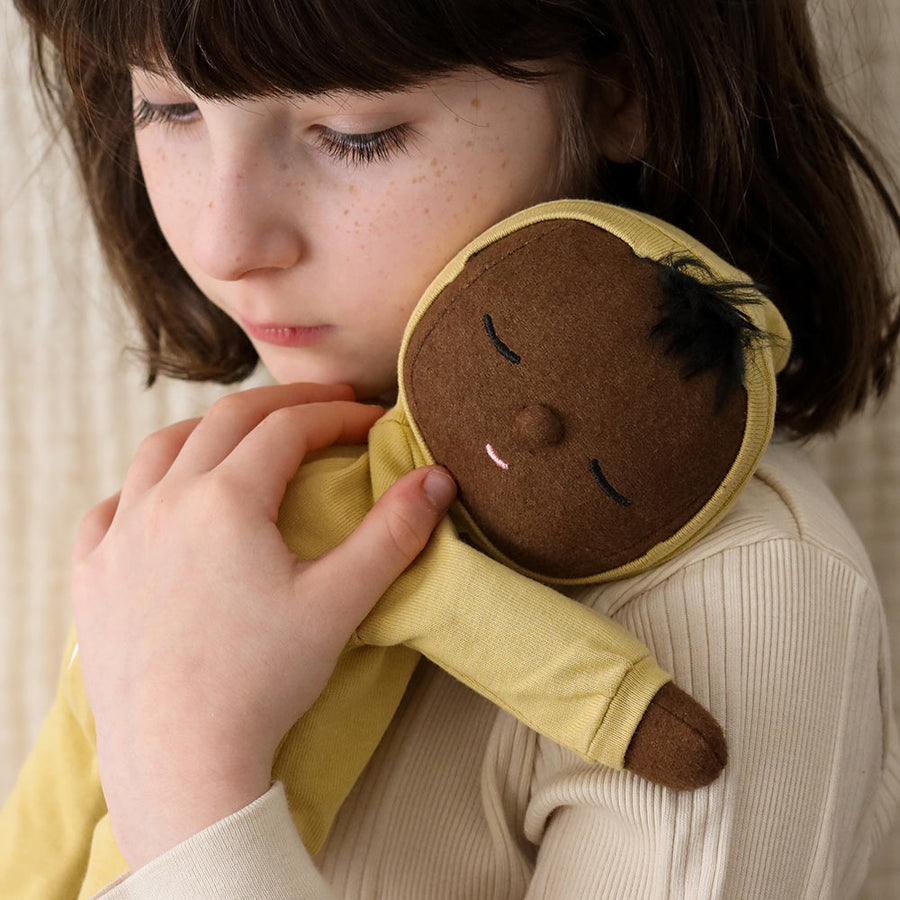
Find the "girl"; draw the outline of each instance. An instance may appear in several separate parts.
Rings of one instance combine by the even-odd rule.
[[[854,894],[896,802],[897,759],[882,613],[868,561],[845,520],[790,442],[774,447],[735,511],[704,542],[648,575],[582,594],[582,600],[624,622],[725,725],[732,756],[726,775],[706,790],[684,796],[582,763],[503,715],[433,668],[422,664],[401,711],[314,863],[304,851],[270,771],[276,744],[322,689],[341,646],[384,589],[419,551],[454,490],[440,469],[409,475],[338,551],[303,567],[286,552],[273,522],[284,485],[307,451],[336,440],[360,441],[379,409],[348,400],[390,400],[402,327],[424,287],[460,246],[494,221],[534,202],[569,195],[615,200],[671,220],[768,285],[793,334],[795,355],[780,384],[780,422],[786,439],[827,431],[888,385],[899,327],[853,177],[863,174],[900,232],[898,210],[862,148],[825,99],[804,9],[797,0],[728,3],[636,0],[386,2],[382,0],[229,4],[151,0],[129,10],[81,0],[17,0],[33,28],[39,70],[71,135],[107,256],[144,330],[149,374],[238,381],[261,360],[283,386],[233,395],[198,422],[179,423],[145,441],[119,494],[85,518],[75,548],[73,591],[82,670],[96,724],[100,774],[114,830],[133,872],[104,894],[109,897],[549,896],[844,897]],[[68,823],[48,821],[46,842]]]

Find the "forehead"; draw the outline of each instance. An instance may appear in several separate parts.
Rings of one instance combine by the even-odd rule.
[[[676,367],[650,342],[650,333],[658,318],[656,299],[659,295],[656,264],[636,257],[628,245],[597,227],[570,219],[535,224],[495,243],[478,253],[426,314],[412,339],[406,363],[410,372],[419,371],[416,358],[420,351],[439,359],[451,346],[466,352],[461,364],[475,377],[485,365],[494,370],[494,351],[483,326],[483,316],[489,314],[501,339],[523,358],[516,370],[499,368],[494,377],[509,377],[526,392],[532,386],[550,390],[566,388],[558,397],[569,407],[591,409],[600,401],[621,406],[626,416],[635,398],[635,379],[668,379]]]

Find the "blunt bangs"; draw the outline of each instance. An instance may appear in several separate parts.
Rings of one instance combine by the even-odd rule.
[[[536,72],[517,63],[554,59],[575,62],[597,56],[610,48],[601,22],[586,30],[583,9],[574,12],[568,4],[537,0],[532,4],[495,0],[259,0],[249,3],[230,0],[140,0],[127,4],[94,0],[68,0],[57,22],[64,49],[67,36],[79,35],[82,46],[67,56],[90,57],[109,73],[120,73],[134,66],[173,74],[197,95],[217,99],[289,93],[317,94],[342,89],[376,93],[409,86],[426,78],[468,66],[478,66],[503,77],[534,81]]]

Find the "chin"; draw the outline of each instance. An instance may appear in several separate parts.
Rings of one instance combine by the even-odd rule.
[[[353,388],[357,401],[372,402],[387,406],[393,405],[397,395],[397,384],[396,377],[375,382],[370,378],[360,377],[358,373],[342,371],[329,367],[300,366],[261,360],[262,364],[274,381],[280,384],[297,383],[348,384]]]
[[[334,366],[330,366],[306,359],[296,358],[291,359],[290,354],[280,353],[259,353],[260,361],[275,381],[281,384],[296,383],[313,383],[324,384],[347,383],[346,377],[342,379]]]

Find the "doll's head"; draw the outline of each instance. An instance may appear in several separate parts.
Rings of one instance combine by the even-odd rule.
[[[449,467],[459,485],[459,500],[467,512],[460,527],[493,552],[531,573],[562,580],[609,578],[655,564],[696,538],[722,514],[751,473],[770,435],[774,410],[774,352],[781,362],[784,348],[767,332],[784,328],[771,303],[710,253],[640,216],[599,204],[563,202],[536,207],[491,230],[488,238],[463,252],[431,288],[408,333],[400,372],[408,413],[434,460]]]

